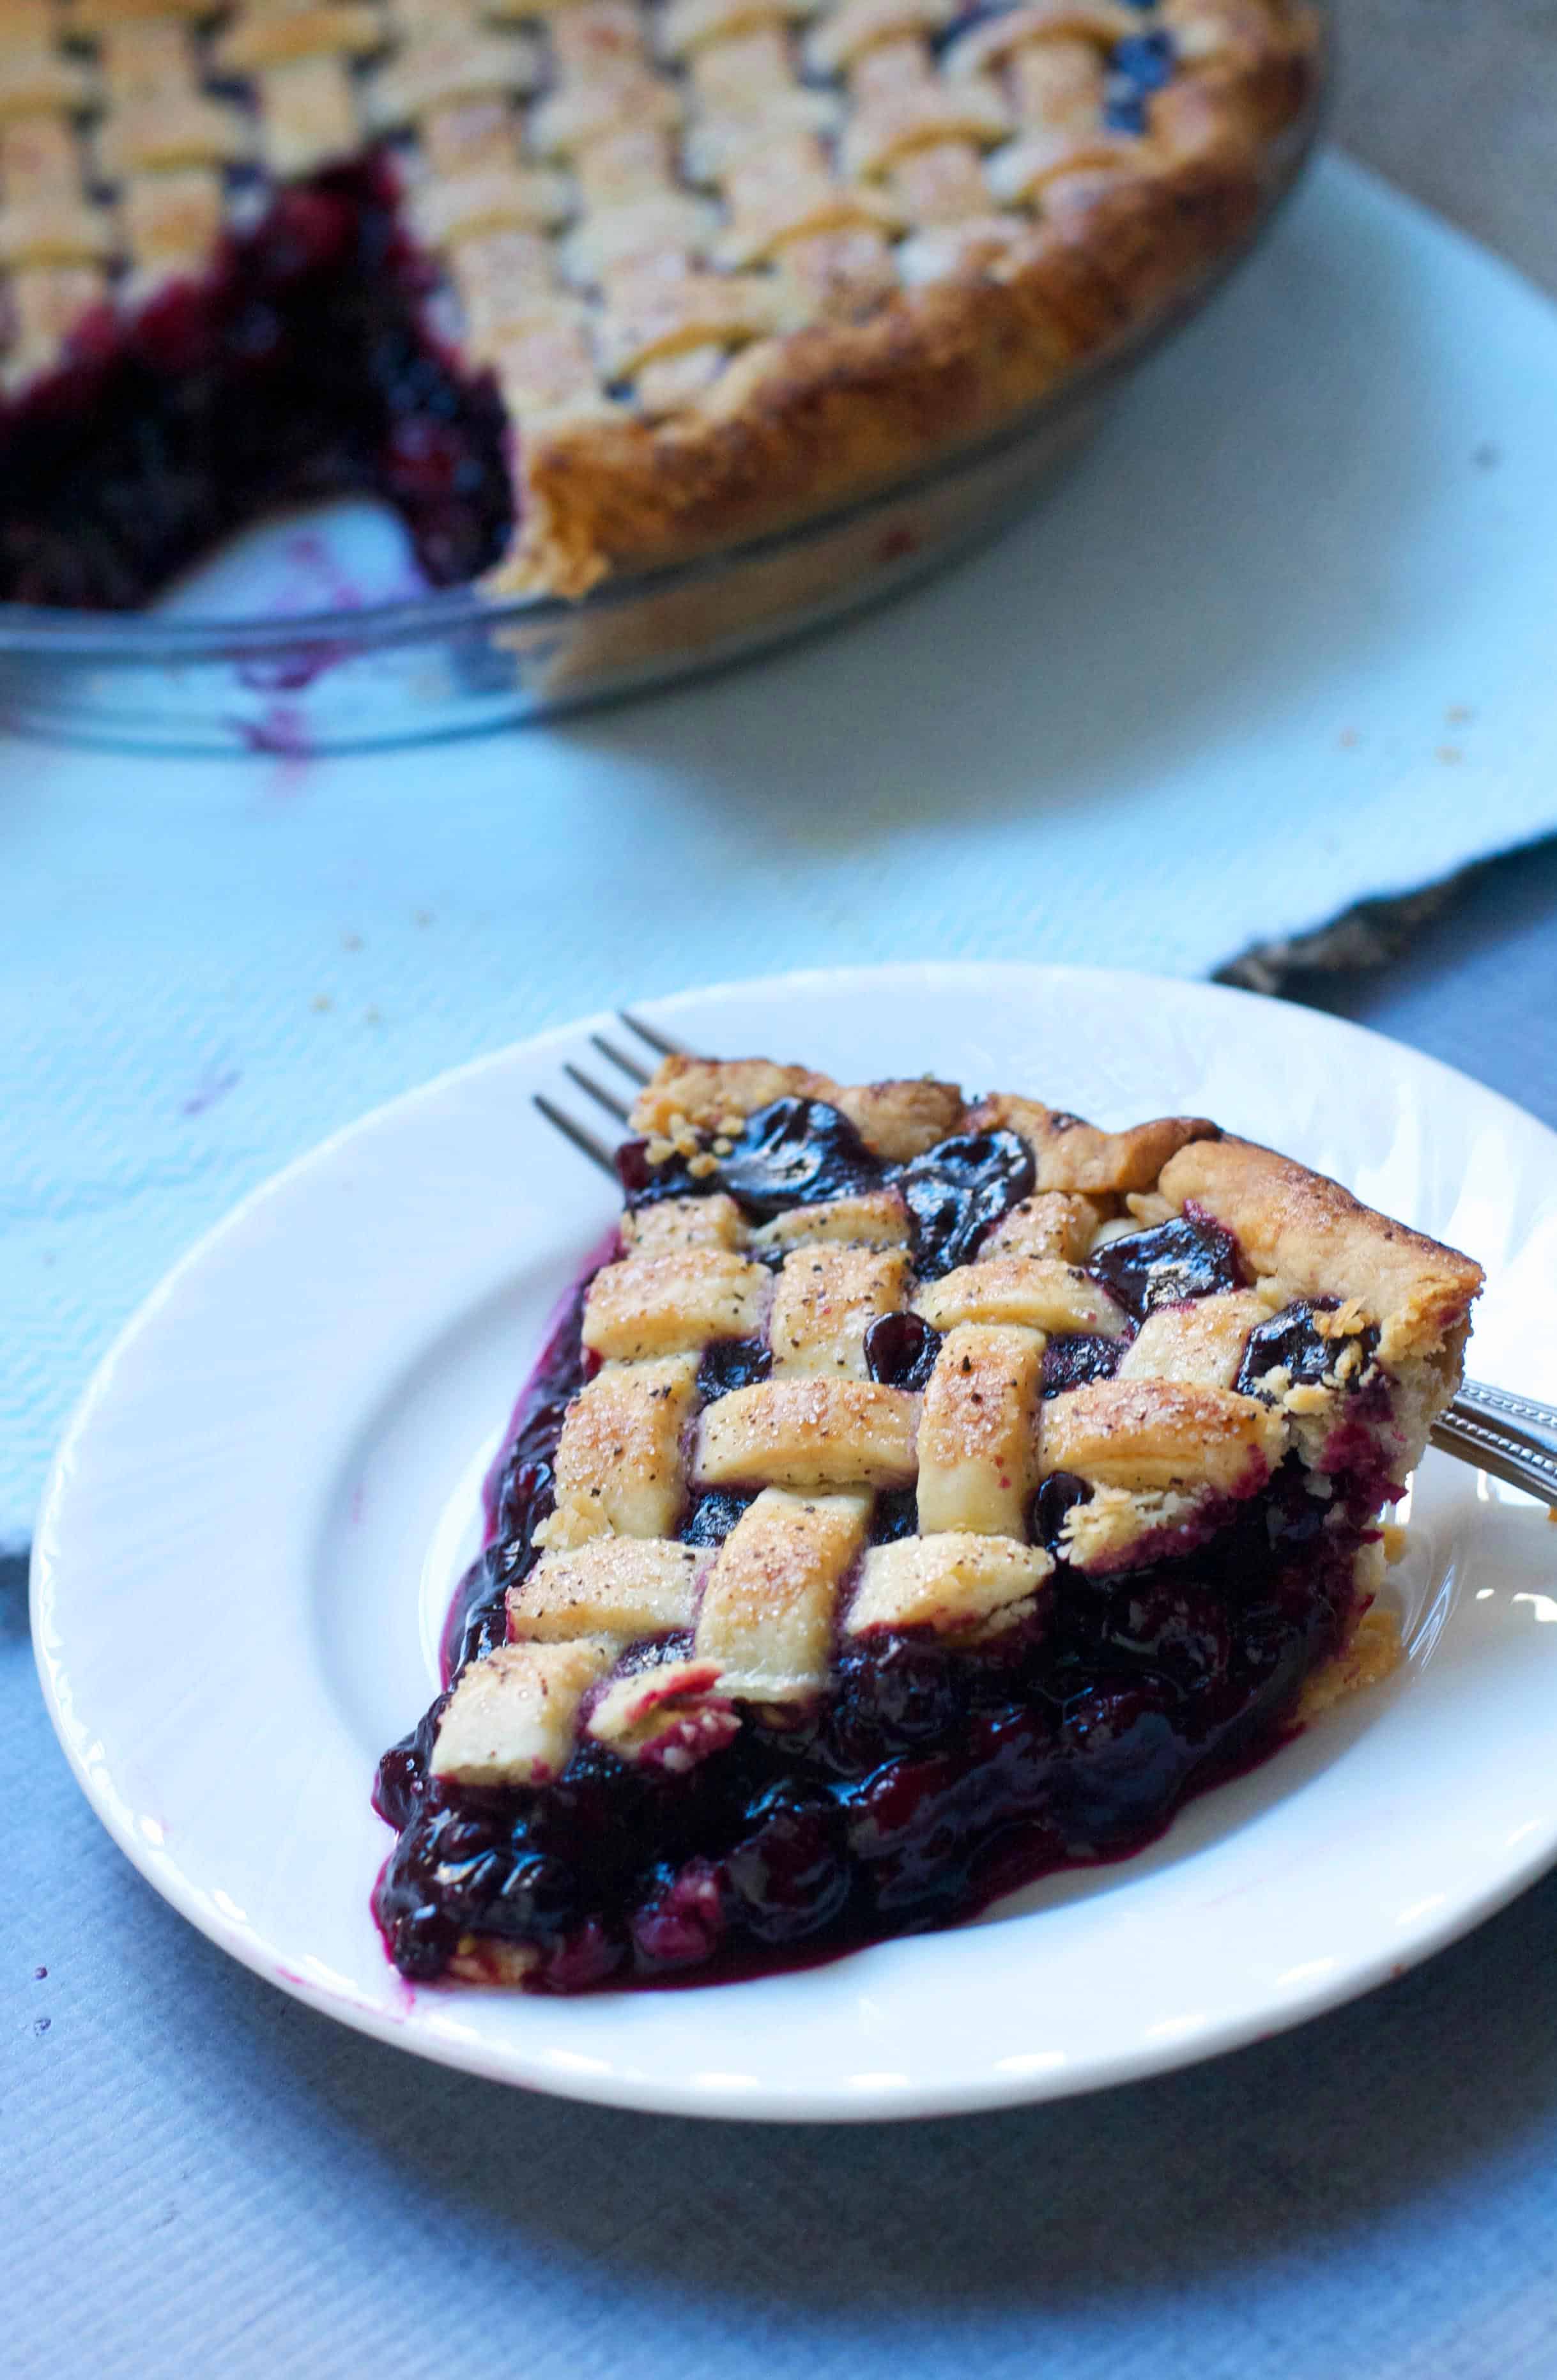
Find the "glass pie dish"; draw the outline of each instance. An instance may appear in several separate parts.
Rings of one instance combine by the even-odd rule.
[[[1319,78],[1313,93],[1265,155],[1261,207],[1239,237],[1160,306],[993,431],[799,521],[648,572],[613,574],[578,597],[428,589],[389,508],[353,501],[247,531],[147,611],[108,612],[29,604],[0,604],[0,704],[13,730],[115,746],[195,750],[256,750],[288,757],[489,729],[659,686],[752,655],[907,589],[1011,524],[1091,438],[1123,384],[1161,341],[1189,320],[1251,250],[1310,152],[1320,112]]]

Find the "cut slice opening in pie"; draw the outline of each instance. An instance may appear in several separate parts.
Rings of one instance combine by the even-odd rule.
[[[617,1245],[582,1284],[524,1395],[489,1484],[487,1547],[462,1585],[447,1642],[447,1690],[379,1768],[378,1806],[399,1833],[374,1897],[389,1951],[408,1976],[514,1982],[554,1991],[795,1961],[958,1919],[1047,1870],[1127,1852],[1160,1833],[1183,1800],[1270,1750],[1326,1703],[1388,1672],[1399,1657],[1399,1629],[1381,1600],[1387,1519],[1458,1380],[1479,1269],[1287,1159],[1183,1116],[1108,1133],[1022,1096],[978,1099],[933,1079],[850,1087],[795,1065],[670,1058],[643,1092],[619,1160],[626,1196]]]

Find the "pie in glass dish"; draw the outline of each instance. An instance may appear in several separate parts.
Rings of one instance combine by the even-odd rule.
[[[957,1920],[1050,1870],[1127,1854],[1160,1834],[1184,1799],[1251,1763],[1335,1698],[1384,1676],[1399,1658],[1398,1626],[1380,1600],[1390,1513],[1458,1380],[1480,1269],[1294,1161],[1182,1115],[1108,1133],[1023,1096],[978,1098],[930,1078],[849,1087],[799,1066],[669,1058],[641,1096],[619,1161],[625,1195],[620,1232],[578,1287],[524,1394],[487,1485],[488,1539],[450,1618],[446,1691],[379,1768],[378,1806],[398,1833],[374,1897],[388,1950],[405,1974],[570,1991],[626,1981],[747,1973]]]
[[[1319,18],[1303,0],[0,0],[0,601],[133,607],[225,534],[276,504],[366,490],[398,508],[429,581],[567,595],[720,549],[847,503],[985,436],[1167,314],[1242,244],[1283,172],[1321,79]]]

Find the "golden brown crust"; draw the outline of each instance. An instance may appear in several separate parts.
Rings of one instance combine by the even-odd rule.
[[[1233,1232],[1249,1262],[1284,1302],[1341,1294],[1359,1300],[1366,1319],[1381,1328],[1380,1356],[1388,1366],[1404,1358],[1430,1356],[1462,1333],[1485,1276],[1473,1260],[1364,1206],[1340,1184],[1266,1148],[1235,1138],[1196,1142],[1177,1153],[1162,1170],[1161,1190],[1176,1206],[1197,1205]]]
[[[803,1496],[771,1486],[763,1490],[736,1523],[716,1556],[706,1585],[694,1634],[696,1657],[718,1663],[722,1692],[762,1700],[788,1700],[816,1693],[826,1682],[835,1615],[846,1576],[864,1548],[872,1499],[862,1493]]]
[[[1154,97],[1139,162],[1056,175],[1043,188],[1041,220],[982,269],[896,292],[864,322],[821,323],[756,342],[726,368],[699,406],[665,421],[591,417],[541,425],[521,435],[522,531],[514,549],[486,583],[497,594],[537,588],[576,597],[607,575],[657,569],[753,538],[878,488],[1000,429],[1087,363],[1115,351],[1164,318],[1249,234],[1279,165],[1282,134],[1301,116],[1320,87],[1322,44],[1317,16],[1279,0],[1187,0],[1174,14],[1181,43],[1215,33],[1217,47]]]
[[[947,1332],[924,1395],[917,1442],[918,1524],[923,1534],[963,1529],[976,1534],[1020,1536],[1034,1479],[1034,1446],[1043,1364],[1043,1336],[1024,1328],[962,1322]]]
[[[1083,1271],[1054,1258],[997,1254],[955,1269],[922,1287],[913,1299],[913,1310],[938,1330],[945,1331],[962,1322],[1009,1324],[1044,1332],[1089,1332],[1115,1338],[1125,1332],[1128,1319],[1110,1294]]]
[[[1036,1188],[1041,1192],[1117,1194],[1146,1191],[1155,1184],[1169,1158],[1189,1142],[1216,1136],[1219,1128],[1206,1118],[1184,1117],[1156,1119],[1118,1133],[1105,1133],[1065,1112],[1054,1111],[1034,1100],[1009,1094],[995,1094],[982,1100],[969,1114],[968,1128],[972,1131],[1011,1129],[1032,1148],[1036,1162]]]
[[[762,1059],[713,1061],[689,1055],[665,1059],[635,1101],[631,1120],[634,1130],[651,1136],[674,1140],[681,1126],[697,1133],[716,1133],[728,1115],[737,1123],[781,1097],[824,1097],[838,1087],[826,1076],[805,1067],[782,1065]]]
[[[1020,1202],[988,1232],[979,1247],[982,1259],[1006,1254],[1041,1258],[1054,1257],[1072,1265],[1083,1262],[1098,1229],[1107,1217],[1111,1201],[1056,1192],[1038,1193]]]
[[[801,1378],[763,1381],[733,1390],[706,1408],[699,1422],[694,1461],[694,1475],[707,1487],[782,1487],[801,1488],[895,1488],[911,1484],[916,1469],[914,1440],[919,1400],[904,1391],[851,1378]]]
[[[692,1136],[738,1130],[743,1119],[781,1098],[813,1099],[835,1106],[853,1123],[867,1147],[888,1162],[903,1162],[961,1128],[964,1097],[958,1087],[923,1077],[847,1086],[810,1068],[779,1064],[762,1059],[711,1061],[691,1055],[665,1059],[634,1103],[631,1122],[637,1132],[675,1144]]]
[[[955,1132],[1010,1131],[1033,1152],[1035,1189],[991,1233],[970,1273],[971,1286],[980,1286],[980,1268],[1054,1265],[1047,1245],[1063,1240],[1071,1264],[1082,1262],[1098,1234],[1157,1224],[1192,1205],[1231,1232],[1270,1311],[1300,1299],[1356,1301],[1356,1327],[1377,1326],[1384,1365],[1430,1361],[1445,1383],[1456,1364],[1483,1274],[1471,1259],[1364,1206],[1339,1184],[1267,1148],[1227,1135],[1207,1117],[1164,1117],[1110,1133],[1026,1096],[997,1092],[969,1105],[957,1086],[922,1078],[847,1087],[813,1070],[757,1059],[726,1062],[678,1056],[664,1062],[635,1104],[634,1125],[651,1134],[651,1162],[676,1153],[700,1165],[721,1134],[777,1097],[803,1096],[834,1104],[855,1119],[867,1144],[888,1162],[899,1162]],[[839,1205],[863,1220],[843,1221],[842,1238],[880,1243],[885,1225],[869,1230],[863,1217],[899,1196],[888,1189]],[[956,1272],[935,1286],[927,1312],[951,1314],[961,1276]],[[747,1234],[754,1248],[775,1240],[778,1226]],[[907,1220],[892,1206],[891,1237],[902,1236]],[[1076,1318],[1063,1323],[1056,1311],[1041,1328],[1083,1328]]]
[[[1051,1401],[1044,1415],[1039,1463],[1044,1475],[1065,1470],[1097,1485],[1138,1488],[1203,1487],[1222,1494],[1246,1493],[1261,1483],[1285,1449],[1285,1433],[1280,1415],[1257,1399],[1209,1385],[1156,1378],[1096,1381]]]
[[[853,1123],[868,1147],[890,1163],[904,1162],[960,1130],[964,1102],[959,1087],[925,1077],[903,1080],[887,1080],[858,1087],[834,1087],[832,1100]]]

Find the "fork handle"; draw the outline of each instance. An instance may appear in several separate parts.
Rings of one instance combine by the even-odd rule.
[[[1466,1378],[1431,1432],[1432,1443],[1442,1450],[1538,1497],[1550,1506],[1557,1506],[1557,1410],[1515,1392]]]

